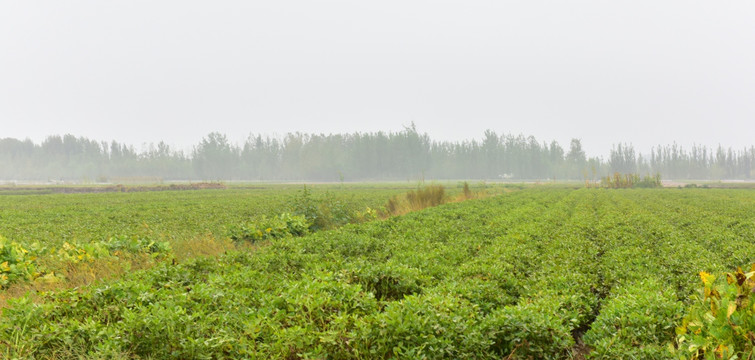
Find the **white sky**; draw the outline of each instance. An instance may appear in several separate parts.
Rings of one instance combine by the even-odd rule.
[[[570,137],[581,138],[589,155],[605,155],[615,142],[630,142],[643,152],[655,144],[750,146],[755,142],[755,1],[532,1],[429,1],[398,0],[366,1],[260,0],[240,1],[7,1],[0,2],[0,137],[30,138],[41,142],[47,135],[68,133],[100,140],[116,140],[136,145],[162,140],[185,149],[212,131],[220,131],[239,143],[251,132],[273,135],[296,131],[311,132],[397,131],[414,121],[419,130],[444,141],[481,138],[484,130],[536,136],[540,141],[557,140],[567,149]]]

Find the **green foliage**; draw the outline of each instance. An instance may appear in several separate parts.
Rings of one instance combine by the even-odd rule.
[[[81,263],[84,268],[101,259],[107,258],[107,262],[137,262],[141,267],[144,263],[138,255],[147,254],[158,260],[174,257],[180,260],[202,253],[202,246],[206,246],[210,253],[233,245],[225,241],[229,225],[247,223],[249,219],[265,217],[278,221],[282,213],[290,212],[291,199],[302,189],[297,185],[270,185],[265,184],[241,188],[233,187],[212,190],[88,193],[66,194],[46,194],[43,187],[29,195],[3,195],[8,192],[0,191],[0,232],[9,240],[27,251],[37,272],[59,276],[74,268],[68,265]],[[342,187],[319,185],[306,190],[315,201],[327,197],[344,209],[354,210],[349,222],[362,222],[376,219],[374,207],[382,205],[390,195],[403,192],[404,188],[358,184]],[[292,235],[299,236],[310,230],[293,218],[283,219]],[[185,186],[199,188],[208,184],[201,183],[189,185],[170,185],[157,188],[179,189]],[[92,186],[77,188],[95,191],[105,188]],[[13,281],[26,282],[32,279],[22,276]]]
[[[286,228],[289,233],[294,236],[303,236],[308,233],[309,225],[305,217],[301,216],[292,215],[288,213],[284,213],[279,216],[280,221],[285,223]]]
[[[456,359],[487,357],[489,341],[480,324],[479,314],[474,306],[460,299],[439,294],[429,294],[425,295],[411,295],[398,302],[390,303],[384,310],[366,318],[364,327],[360,332],[358,344],[366,348],[363,352],[368,358],[410,358],[414,359],[431,358]]]
[[[677,344],[681,357],[695,359],[750,359],[755,353],[755,300],[752,295],[755,288],[755,265],[753,265],[750,272],[744,273],[740,267],[735,272],[727,273],[719,278],[706,272],[701,272],[700,277],[704,286],[692,297],[692,302],[681,324],[677,329]]]
[[[356,211],[353,215],[352,219],[352,223],[360,223],[377,220],[379,217],[378,211],[367,206],[364,211]]]
[[[19,244],[8,240],[0,234],[0,288],[5,287],[14,282],[21,280],[30,280],[36,275],[35,270],[34,258],[31,255],[28,250],[23,247]]]
[[[420,270],[395,263],[377,264],[364,263],[366,264],[357,264],[351,275],[352,281],[361,285],[364,290],[373,294],[377,299],[384,300],[399,300],[409,295],[421,293],[423,283],[429,281],[428,276],[423,276]]]
[[[749,273],[732,273],[730,282],[707,280],[712,284],[691,300],[686,322],[679,321],[684,305],[678,302],[696,291],[698,268],[717,273],[733,262],[746,263],[755,252],[751,239],[755,215],[755,194],[741,190],[659,189],[616,191],[536,187],[475,201],[451,203],[402,216],[298,236],[273,237],[251,251],[231,251],[214,258],[197,258],[176,264],[168,261],[117,280],[78,289],[41,294],[39,300],[12,300],[0,319],[0,358],[255,358],[382,359],[393,358],[556,359],[589,357],[605,359],[714,358],[731,349],[741,358],[748,357],[752,281]],[[679,325],[676,350],[672,330]]]
[[[298,216],[303,216],[309,224],[309,230],[313,232],[315,231],[331,229],[351,223],[356,223],[373,220],[377,218],[377,213],[368,207],[362,211],[354,202],[350,202],[345,199],[336,196],[334,193],[326,192],[320,195],[316,195],[305,185],[301,191],[289,201],[289,207],[292,213]]]
[[[551,299],[550,301],[541,301],[514,306],[507,306],[494,312],[486,318],[484,326],[493,343],[491,348],[495,354],[502,357],[514,354],[516,358],[559,359],[565,358],[569,350],[574,344],[570,329],[554,311],[560,305]]]
[[[154,257],[164,257],[168,256],[172,253],[172,249],[170,243],[166,241],[159,241],[144,237],[128,236],[122,235],[109,238],[107,242],[104,243],[110,253],[115,254],[124,253],[143,253],[152,255]]]
[[[229,237],[236,242],[249,242],[253,243],[258,241],[295,236],[303,236],[308,233],[310,226],[307,220],[304,216],[294,215],[284,213],[276,217],[269,218],[263,215],[259,219],[240,224],[229,229]]]
[[[661,177],[659,173],[654,176],[647,175],[643,177],[635,173],[621,174],[617,172],[610,176],[606,176],[601,179],[600,186],[607,188],[612,188],[616,189],[621,188],[653,188],[662,187]]]
[[[123,256],[131,254],[146,254],[150,255],[154,258],[162,258],[169,257],[172,253],[172,249],[170,243],[166,241],[159,241],[143,237],[120,235],[111,237],[106,240],[87,243],[73,243],[65,242],[56,252],[57,258],[69,263],[90,262],[100,258],[106,258],[112,256]]]
[[[72,244],[66,241],[57,252],[57,256],[58,258],[71,263],[87,262],[91,262],[97,258],[106,257],[110,255],[107,243],[99,242],[80,244]]]
[[[683,306],[676,298],[674,293],[655,280],[645,280],[636,283],[618,288],[613,291],[611,296],[602,307],[599,315],[583,338],[584,343],[593,349],[589,357],[599,359],[626,359],[630,358],[643,359],[662,359],[671,358],[672,354],[666,344],[673,339],[675,325],[682,316]]]

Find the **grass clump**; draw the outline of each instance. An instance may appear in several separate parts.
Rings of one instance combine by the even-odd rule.
[[[611,176],[606,176],[602,178],[600,183],[601,187],[617,189],[622,188],[655,188],[662,187],[661,176],[657,173],[653,176],[647,175],[643,177],[636,173],[630,174],[623,174],[616,172]]]
[[[442,185],[431,185],[423,187],[419,187],[415,190],[411,190],[402,196],[395,196],[390,199],[384,208],[388,216],[400,215],[419,210],[440,205],[446,202],[445,189]]]

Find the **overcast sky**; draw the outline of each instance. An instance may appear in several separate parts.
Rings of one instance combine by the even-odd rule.
[[[532,1],[410,1],[315,1],[311,0],[239,1],[127,1],[0,1],[0,137],[30,138],[41,142],[47,135],[70,133],[100,140],[116,140],[136,145],[162,140],[185,149],[211,131],[225,132],[231,140],[241,142],[250,133],[281,135],[292,131],[313,132],[397,131],[414,121],[419,130],[444,141],[481,138],[484,130],[536,136],[540,141],[557,140],[566,148],[571,137],[581,138],[589,155],[605,155],[615,142],[629,142],[645,152],[654,144],[721,144],[738,148],[755,144],[755,1]]]

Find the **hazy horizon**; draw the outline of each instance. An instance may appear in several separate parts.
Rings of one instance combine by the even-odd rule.
[[[742,148],[752,146],[755,132],[755,94],[754,2],[703,3],[634,1],[516,2],[385,1],[381,3],[295,0],[282,2],[131,1],[127,2],[5,2],[0,7],[0,123],[0,136],[41,142],[46,136],[67,134],[140,146],[161,141],[186,151],[213,130],[225,134],[235,143],[241,143],[250,133],[277,136],[290,132],[323,133],[398,131],[412,123],[436,140],[457,141],[482,138],[486,128],[501,134],[535,136],[540,142],[555,140],[566,148],[571,138],[580,138],[589,156],[606,156],[614,143],[631,143],[639,152],[648,153],[651,146],[671,144]]]
[[[3,136],[0,133],[0,139],[11,138],[23,141],[30,140],[36,145],[40,145],[51,137],[61,137],[65,135],[72,135],[76,137],[98,142],[104,142],[109,144],[113,142],[131,147],[139,153],[147,152],[152,148],[160,143],[164,143],[169,146],[172,151],[179,151],[189,156],[197,146],[211,134],[216,133],[226,136],[231,145],[241,148],[248,142],[250,136],[255,137],[259,135],[265,138],[284,140],[287,134],[296,134],[296,132],[265,134],[261,133],[251,133],[237,138],[229,134],[216,131],[201,136],[194,142],[182,145],[163,139],[148,142],[132,143],[115,139],[109,139],[91,138],[86,136],[68,133],[46,135],[39,138]],[[676,145],[685,151],[689,151],[694,147],[704,147],[710,150],[717,150],[719,144],[713,145],[694,143],[687,145],[674,141],[651,145],[648,149],[643,149],[630,142],[621,142],[612,144],[607,148],[598,153],[592,153],[588,150],[591,146],[582,139],[578,138],[572,138],[580,140],[587,157],[592,157],[606,159],[611,151],[620,145],[630,145],[638,155],[646,156],[650,155],[652,148],[656,149]],[[562,142],[555,139],[545,139],[529,134],[495,132],[499,136],[509,136],[529,138],[531,136],[541,144],[550,145],[554,140],[565,150],[569,149],[571,139]],[[480,144],[484,138],[484,130],[479,136],[467,139],[454,140],[433,138],[427,131],[417,128],[416,130],[421,134],[427,134],[432,142],[447,143],[455,144],[473,140]],[[398,129],[370,131],[356,131],[360,134],[372,134],[380,132],[387,134],[392,133],[398,133],[410,127],[411,124]],[[745,145],[740,148],[734,147],[727,144],[720,144],[724,150],[749,150],[755,147],[755,140],[749,145]],[[309,133],[298,131],[305,135],[319,135],[354,134],[355,132],[348,133],[329,133],[317,132]]]

